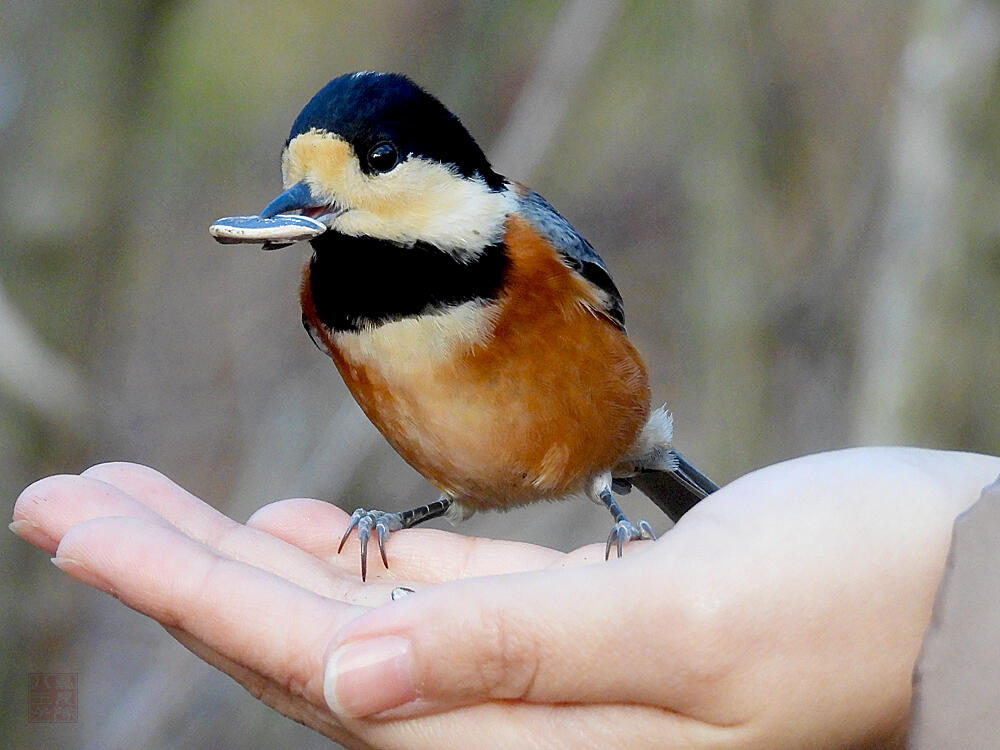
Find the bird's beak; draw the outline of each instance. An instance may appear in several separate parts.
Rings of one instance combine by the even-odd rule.
[[[314,195],[307,183],[303,181],[291,186],[268,204],[258,216],[237,216],[220,218],[209,227],[209,232],[218,242],[226,244],[243,243],[262,243],[263,249],[270,250],[283,247],[305,240],[312,240],[328,231],[337,217],[347,211]],[[303,215],[286,215],[285,212],[301,210]]]
[[[258,219],[268,219],[280,214],[296,210],[302,210],[303,214],[330,226],[333,220],[344,213],[344,209],[331,205],[326,201],[314,195],[309,185],[303,181],[291,186],[271,201],[260,213]]]

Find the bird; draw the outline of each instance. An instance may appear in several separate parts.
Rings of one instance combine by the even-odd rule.
[[[468,130],[447,107],[404,74],[363,71],[341,75],[323,86],[296,116],[280,157],[284,190],[256,216],[222,220],[212,228],[217,240],[228,242],[264,241],[265,248],[278,248],[308,238],[313,252],[303,271],[300,296],[303,324],[316,346],[331,359],[363,412],[402,458],[440,492],[438,500],[400,513],[360,508],[353,512],[338,553],[355,530],[360,542],[362,580],[368,577],[368,541],[375,538],[384,567],[388,534],[443,516],[456,523],[478,511],[504,510],[544,500],[589,499],[607,508],[614,520],[605,545],[605,558],[631,540],[657,538],[648,521],[630,522],[614,497],[638,487],[674,521],[719,487],[672,447],[673,417],[665,406],[653,410],[647,368],[627,335],[622,298],[604,261],[574,227],[537,192],[496,172]]]

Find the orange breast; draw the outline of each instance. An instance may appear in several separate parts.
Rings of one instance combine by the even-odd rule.
[[[644,365],[625,334],[594,311],[598,301],[589,284],[565,267],[551,248],[524,222],[513,216],[506,233],[510,264],[499,301],[493,309],[471,311],[459,337],[445,325],[399,325],[398,352],[327,332],[318,323],[309,293],[308,266],[302,295],[303,313],[313,324],[357,402],[397,451],[439,489],[476,508],[499,508],[581,492],[590,476],[611,468],[633,442],[649,414],[649,389]],[[422,337],[453,335],[454,342],[426,342],[426,352],[421,352]]]

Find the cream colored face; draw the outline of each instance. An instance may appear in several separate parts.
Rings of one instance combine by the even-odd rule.
[[[466,178],[444,164],[415,156],[401,154],[401,160],[388,172],[365,174],[351,144],[336,134],[314,129],[297,136],[288,144],[281,161],[285,188],[305,180],[315,196],[346,211],[332,222],[333,230],[352,236],[366,236],[407,245],[425,241],[460,258],[473,259],[486,247],[502,240],[507,215],[515,209],[516,197],[511,190],[492,191],[481,178]]]

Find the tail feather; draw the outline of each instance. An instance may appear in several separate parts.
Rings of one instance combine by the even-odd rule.
[[[646,495],[672,520],[676,522],[689,510],[708,495],[718,490],[719,486],[706,476],[677,451],[671,450],[672,458],[676,458],[676,464],[667,469],[641,470],[627,480]]]

